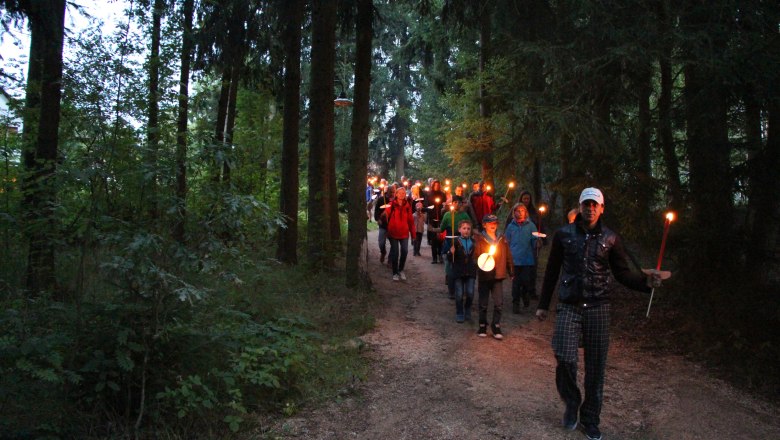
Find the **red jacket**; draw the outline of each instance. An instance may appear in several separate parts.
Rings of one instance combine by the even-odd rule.
[[[408,237],[415,238],[416,232],[411,206],[408,202],[404,201],[403,205],[399,204],[399,201],[393,200],[390,207],[386,208],[385,213],[388,220],[387,232],[387,236],[394,239],[404,239]]]
[[[493,197],[489,194],[484,192],[480,192],[472,194],[470,202],[474,211],[476,217],[475,222],[481,225],[482,220],[485,215],[493,214],[496,207]]]

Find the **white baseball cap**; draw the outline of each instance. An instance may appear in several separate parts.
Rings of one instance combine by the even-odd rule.
[[[579,202],[580,204],[587,200],[592,200],[602,205],[604,204],[604,198],[602,192],[596,188],[590,187],[584,189],[581,194],[579,198]]]

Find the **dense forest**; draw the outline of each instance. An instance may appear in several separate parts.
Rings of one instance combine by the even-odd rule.
[[[370,328],[373,297],[365,262],[368,250],[364,190],[369,176],[491,181],[501,194],[511,180],[551,207],[546,223],[560,225],[583,187],[596,185],[605,192],[607,222],[623,234],[640,266],[654,265],[667,209],[679,215],[670,231],[664,266],[676,273],[665,288],[665,306],[653,310],[659,327],[677,328],[675,345],[716,366],[742,385],[776,398],[780,392],[780,246],[780,5],[774,1],[372,0],[131,0],[114,28],[86,14],[79,0],[0,0],[0,37],[24,40],[29,53],[17,60],[1,54],[0,85],[11,106],[2,123],[0,317],[0,438],[68,437],[214,438],[253,428],[260,414],[292,415],[303,402],[332,399],[367,366],[350,339]],[[85,17],[83,28],[67,27],[74,15]],[[333,105],[338,96],[348,98],[349,107]]]

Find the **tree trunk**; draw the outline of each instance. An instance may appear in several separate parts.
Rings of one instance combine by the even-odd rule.
[[[688,155],[690,163],[690,194],[693,211],[693,224],[702,238],[703,254],[709,257],[709,263],[704,265],[713,271],[722,270],[732,266],[728,263],[735,253],[729,248],[732,239],[733,215],[732,181],[729,158],[731,150],[728,138],[727,111],[726,97],[723,86],[712,81],[714,75],[698,65],[690,64],[685,67],[685,88],[688,149]]]
[[[747,266],[753,281],[764,286],[769,286],[772,281],[772,270],[777,264],[778,239],[780,238],[780,176],[778,172],[780,168],[780,97],[774,97],[769,105],[768,132],[766,146],[755,161],[754,173],[751,177],[751,184],[752,188],[750,202],[755,209],[755,218],[750,236],[747,258]]]
[[[669,0],[662,0],[659,18],[661,25],[663,42],[662,43],[662,53],[659,59],[659,65],[661,77],[660,88],[660,94],[658,104],[658,138],[666,167],[668,191],[671,199],[669,205],[678,210],[683,204],[683,197],[680,177],[679,162],[676,151],[672,128],[672,121],[671,117],[672,111],[673,78],[672,65],[672,45],[671,41],[672,35],[671,21],[669,7]]]
[[[144,186],[145,190],[141,201],[146,205],[142,209],[146,209],[151,219],[156,219],[159,215],[159,210],[157,204],[157,167],[160,136],[159,119],[159,79],[160,57],[161,23],[164,10],[164,0],[155,0],[152,12],[152,25],[150,54],[148,62],[149,72],[147,122],[147,134],[146,171],[144,175]]]
[[[300,66],[301,48],[301,27],[303,19],[303,0],[289,0],[284,3],[282,12],[285,25],[283,38],[285,55],[283,137],[281,157],[280,211],[285,218],[286,225],[278,230],[277,260],[289,264],[297,264],[298,227],[299,177],[298,171],[299,163],[298,149],[300,116],[300,94],[301,72]]]
[[[225,139],[223,153],[224,155],[222,181],[227,184],[230,184],[231,160],[234,156],[233,134],[237,110],[237,93],[239,86],[241,67],[243,63],[243,56],[237,56],[233,61],[231,72],[227,111],[225,126]]]
[[[641,217],[640,225],[648,225],[650,218],[650,208],[654,191],[651,168],[651,138],[652,128],[650,102],[652,90],[652,68],[649,64],[642,67],[642,72],[638,79],[637,88],[638,93],[637,142],[636,150],[637,162],[637,186],[636,191],[638,212]]]
[[[479,90],[479,106],[480,116],[488,125],[492,115],[492,111],[486,86],[484,76],[491,57],[491,36],[492,8],[490,3],[483,3],[480,18],[480,38],[479,61],[479,71],[483,76],[482,83]],[[482,180],[486,182],[493,182],[493,145],[491,140],[483,152],[481,162],[481,170]],[[487,132],[482,135],[493,137],[489,130],[491,129],[486,127]]]
[[[187,214],[186,207],[187,187],[186,176],[188,104],[190,68],[193,46],[192,25],[194,9],[194,0],[184,0],[182,8],[183,23],[182,30],[182,42],[178,104],[176,150],[175,155],[176,189],[176,207],[177,213],[173,229],[173,237],[180,243],[184,243],[186,219]]]
[[[358,0],[357,4],[355,90],[351,136],[347,251],[346,258],[346,285],[352,287],[357,286],[368,287],[370,282],[367,267],[367,229],[364,190],[367,176],[369,123],[370,115],[369,100],[370,96],[372,40],[373,32],[372,26],[373,4],[372,0]]]
[[[31,34],[31,63],[40,62],[40,82],[35,84],[34,74],[28,80],[28,95],[40,93],[39,97],[28,96],[28,106],[39,102],[39,113],[34,152],[27,152],[25,159],[25,233],[29,242],[26,288],[33,295],[43,291],[54,292],[56,286],[55,267],[56,215],[56,185],[54,181],[56,168],[62,85],[65,0],[34,1],[29,7],[28,12]],[[31,66],[30,71],[37,74],[36,68]]]
[[[221,169],[226,158],[225,139],[225,128],[228,110],[230,91],[230,86],[232,74],[232,70],[229,64],[223,66],[223,71],[221,83],[220,94],[217,111],[217,115],[215,127],[214,150],[214,169],[212,179],[213,183],[219,183],[221,179]]]
[[[309,161],[308,184],[309,188],[308,207],[308,249],[312,268],[316,271],[326,267],[332,267],[334,263],[330,250],[332,245],[331,222],[331,196],[330,189],[331,172],[334,144],[334,118],[333,87],[335,71],[335,31],[337,3],[315,1],[312,5],[311,85],[311,93],[309,137]]]

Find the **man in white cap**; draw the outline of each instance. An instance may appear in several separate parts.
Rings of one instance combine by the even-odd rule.
[[[556,384],[559,394],[565,405],[563,424],[566,429],[573,430],[577,427],[578,418],[588,440],[598,440],[602,438],[599,428],[606,363],[609,341],[609,291],[610,273],[622,284],[634,290],[650,293],[652,287],[660,287],[660,277],[631,271],[620,236],[602,224],[600,218],[604,211],[604,197],[599,189],[590,187],[583,190],[579,199],[579,213],[573,222],[563,227],[555,233],[546,269],[542,292],[536,315],[539,320],[546,319],[554,288],[558,285],[558,299],[556,323],[552,341],[552,347],[557,361]],[[582,337],[585,366],[584,400],[577,384],[577,362],[580,337]]]

